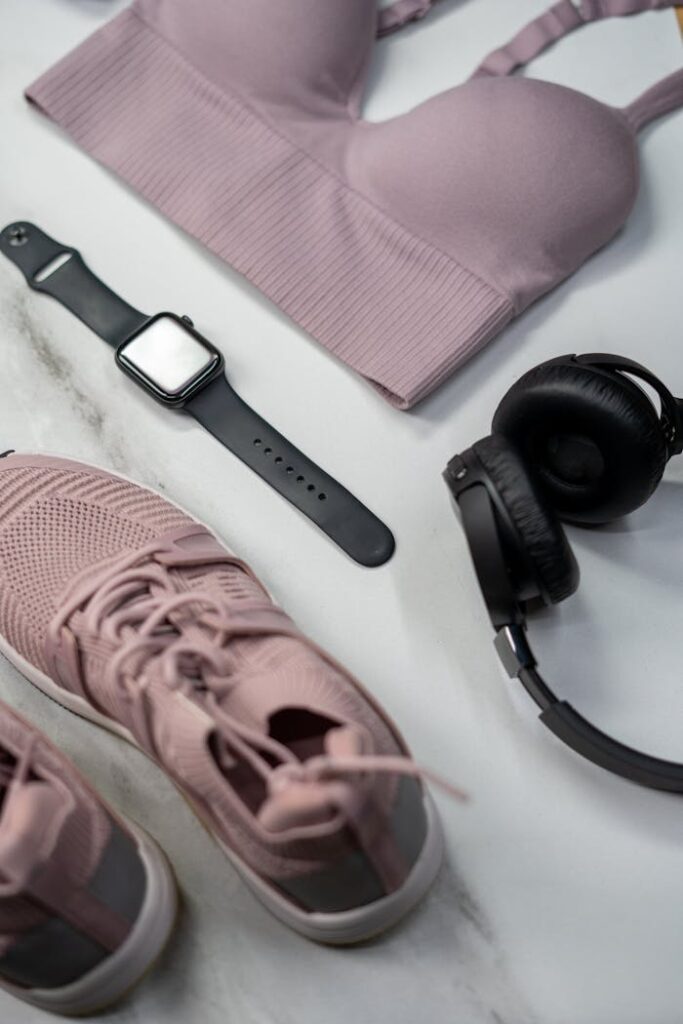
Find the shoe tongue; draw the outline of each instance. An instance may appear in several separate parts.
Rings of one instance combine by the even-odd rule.
[[[49,859],[57,844],[63,823],[70,810],[69,803],[50,781],[36,780],[31,782],[12,783],[8,786],[0,815],[0,877],[13,886],[22,887],[38,867]]]
[[[352,726],[345,725],[328,731],[324,738],[325,753],[332,757],[342,758],[362,755],[365,751],[365,739],[360,730]]]
[[[278,833],[293,829],[325,823],[341,811],[349,817],[355,809],[355,791],[352,778],[341,776],[309,781],[292,781],[267,799],[260,809],[258,816],[261,825],[269,831]],[[341,726],[327,731],[323,743],[325,754],[331,758],[357,756],[363,753],[364,739],[360,731],[350,726]]]

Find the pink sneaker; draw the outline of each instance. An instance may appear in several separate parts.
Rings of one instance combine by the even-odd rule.
[[[11,454],[0,461],[0,650],[38,687],[65,706],[138,744],[166,770],[255,893],[276,916],[307,937],[336,944],[362,940],[394,924],[423,896],[436,875],[441,857],[441,836],[435,812],[397,729],[359,684],[338,664],[302,635],[247,568],[205,528],[160,495],[110,473],[75,462],[41,456]]]
[[[0,985],[20,999],[55,1013],[83,1015],[105,1007],[125,994],[159,955],[172,929],[176,907],[176,890],[167,862],[156,845],[143,833],[114,815],[85,783],[71,763],[28,723],[0,703]]]

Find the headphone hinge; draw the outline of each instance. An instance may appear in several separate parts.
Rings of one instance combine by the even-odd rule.
[[[499,629],[495,638],[494,643],[498,656],[510,678],[517,678],[522,670],[535,668],[537,664],[527,640],[525,625],[511,623]]]

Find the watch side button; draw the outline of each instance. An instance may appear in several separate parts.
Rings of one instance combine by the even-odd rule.
[[[181,316],[181,320],[186,323],[189,327],[194,328],[194,324],[191,318],[185,314]]]

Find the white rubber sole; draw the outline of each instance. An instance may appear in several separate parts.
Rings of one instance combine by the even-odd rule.
[[[19,999],[49,1012],[66,1016],[85,1016],[105,1009],[125,996],[143,977],[161,954],[170,936],[176,916],[178,902],[176,885],[167,859],[155,842],[141,829],[124,819],[128,828],[136,840],[146,872],[146,891],[140,913],[125,943],[105,960],[79,980],[57,989],[24,989],[2,981],[2,988]]]
[[[221,841],[183,790],[177,787],[253,893],[278,919],[306,938],[326,944],[343,945],[365,941],[392,927],[421,901],[435,880],[443,858],[443,836],[436,809],[429,794],[425,792],[424,805],[427,822],[427,833],[423,848],[401,889],[366,906],[333,914],[311,913],[298,908],[252,870],[247,863]],[[84,699],[61,688],[24,658],[0,634],[0,652],[35,686],[61,706],[117,735],[141,750],[132,733],[119,723],[97,711]],[[105,470],[105,472],[150,491],[178,509],[211,532],[215,532],[192,513],[153,487],[138,484],[126,475]],[[102,467],[82,462],[81,464],[102,472]],[[232,553],[230,547],[224,544],[225,549]]]

